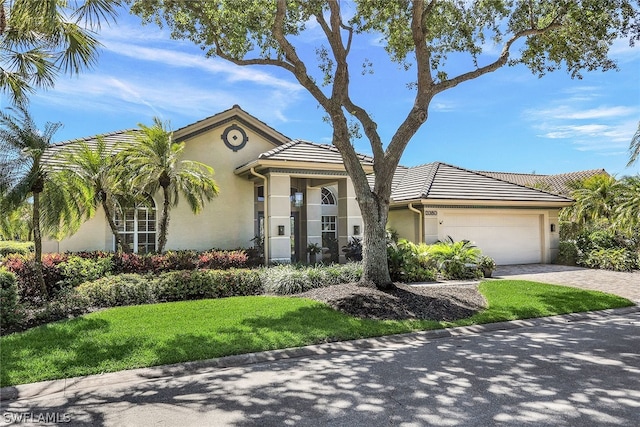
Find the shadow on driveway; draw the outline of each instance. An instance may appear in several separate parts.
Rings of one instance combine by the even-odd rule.
[[[386,341],[376,348],[366,348],[224,369],[204,368],[188,375],[173,376],[175,372],[163,367],[149,370],[153,375],[132,381],[20,400],[2,402],[3,424],[8,414],[47,413],[67,414],[72,421],[66,425],[88,426],[109,425],[235,425],[394,425],[398,424],[464,426],[508,425],[531,426],[640,425],[640,312],[580,321],[559,323],[455,337],[429,339],[418,333]]]

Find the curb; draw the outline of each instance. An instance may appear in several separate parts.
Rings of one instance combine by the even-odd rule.
[[[390,345],[399,344],[422,344],[433,340],[477,335],[482,333],[526,328],[550,324],[560,324],[581,321],[601,320],[613,316],[630,314],[640,312],[640,305],[629,307],[522,320],[511,321],[416,332],[347,341],[318,344],[308,346],[229,356],[213,359],[101,374],[5,387],[0,389],[0,401],[25,399],[42,397],[60,393],[70,393],[92,388],[98,388],[108,385],[132,383],[151,379],[172,378],[199,373],[204,371],[247,366],[260,363],[345,352],[386,348]]]

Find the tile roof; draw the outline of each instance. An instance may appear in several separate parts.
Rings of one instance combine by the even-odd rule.
[[[62,142],[51,145],[45,152],[43,156],[43,163],[49,165],[53,168],[59,167],[60,161],[55,158],[62,150],[74,150],[74,145],[83,142],[91,146],[96,144],[99,138],[103,139],[107,149],[118,151],[117,146],[120,144],[125,144],[132,141],[139,130],[137,129],[126,129],[128,130],[123,130],[95,136],[77,139]]]
[[[343,162],[341,154],[335,146],[326,144],[319,144],[301,140],[293,140],[293,141],[283,144],[269,151],[263,153],[258,156],[258,159],[264,159],[303,162],[342,164]],[[360,160],[363,164],[373,166],[373,159],[369,156],[358,154]]]
[[[439,162],[436,162],[409,168],[399,167],[396,172],[392,189],[392,200],[396,202],[427,199],[472,201],[522,201],[545,202],[567,202],[571,199],[544,191],[534,189],[447,164]]]
[[[608,174],[604,169],[595,169],[561,174],[547,175],[516,173],[484,171],[476,171],[479,173],[491,177],[521,185],[540,189],[563,195],[568,195],[571,190],[569,185],[573,182],[580,181],[595,175]]]

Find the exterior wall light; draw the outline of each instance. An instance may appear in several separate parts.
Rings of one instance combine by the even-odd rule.
[[[353,235],[355,236],[359,236],[360,234],[360,225],[354,225],[353,228]]]
[[[284,236],[285,232],[285,226],[283,225],[278,225],[278,235],[280,236]]]

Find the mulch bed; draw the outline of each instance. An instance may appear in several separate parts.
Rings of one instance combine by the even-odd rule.
[[[487,302],[475,285],[410,286],[405,284],[397,284],[395,289],[388,291],[382,291],[372,287],[360,286],[354,283],[318,288],[295,295],[326,303],[333,308],[350,315],[361,318],[384,320],[422,319],[440,321],[451,321],[469,317],[487,307]]]

